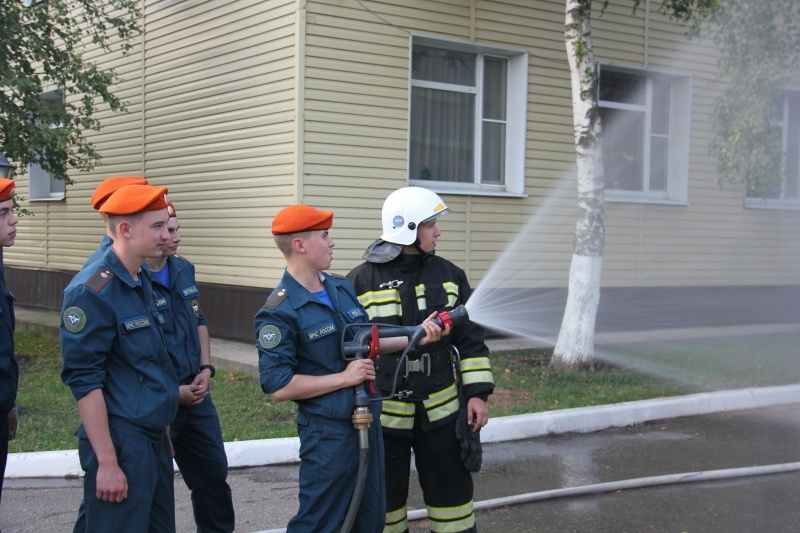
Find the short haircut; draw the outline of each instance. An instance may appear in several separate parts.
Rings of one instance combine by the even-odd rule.
[[[283,234],[277,234],[272,236],[278,248],[283,254],[287,258],[293,250],[292,242],[296,238],[306,239],[310,232],[308,231],[304,231],[300,232]]]
[[[119,223],[123,221],[128,221],[132,225],[138,222],[143,216],[143,212],[133,213],[135,214],[125,215],[107,215],[107,222],[112,234],[116,235],[116,228]]]

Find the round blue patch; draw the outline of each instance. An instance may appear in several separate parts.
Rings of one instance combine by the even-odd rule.
[[[394,217],[392,222],[394,227],[399,227],[403,226],[404,222],[404,218],[402,216],[398,215]]]
[[[271,324],[266,326],[262,327],[259,333],[259,342],[262,347],[266,349],[273,348],[278,345],[281,339],[281,334],[279,329]]]
[[[68,307],[63,314],[63,322],[65,329],[73,333],[77,333],[83,329],[86,323],[86,317],[84,312],[79,307]]]

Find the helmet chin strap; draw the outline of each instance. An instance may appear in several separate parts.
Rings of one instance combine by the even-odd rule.
[[[435,254],[435,250],[432,250],[428,252],[425,252],[421,247],[421,242],[417,238],[413,244],[414,247],[423,258]]]

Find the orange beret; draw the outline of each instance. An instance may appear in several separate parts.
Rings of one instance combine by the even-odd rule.
[[[173,203],[172,202],[168,202],[167,207],[169,215],[170,218],[177,217],[177,212],[175,207]]]
[[[10,200],[14,191],[15,187],[15,183],[13,180],[2,178],[0,178],[0,202],[4,202]]]
[[[168,189],[165,187],[158,187],[147,185],[127,185],[114,192],[102,205],[99,210],[101,213],[111,215],[128,215],[146,211],[153,211],[163,209],[167,209],[168,205],[167,195]]]
[[[106,179],[101,182],[92,194],[91,201],[92,207],[97,211],[103,204],[115,191],[124,186],[129,185],[148,185],[148,181],[144,178],[139,176],[114,176]]]
[[[303,204],[296,204],[283,208],[274,218],[272,224],[272,235],[295,233],[298,232],[314,230],[325,230],[331,228],[334,213],[329,211],[322,211]]]

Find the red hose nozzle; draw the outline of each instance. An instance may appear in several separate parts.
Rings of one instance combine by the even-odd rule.
[[[464,305],[461,305],[449,311],[444,311],[439,313],[433,320],[443,329],[447,326],[452,327],[462,324],[468,321],[469,317],[466,309]]]

